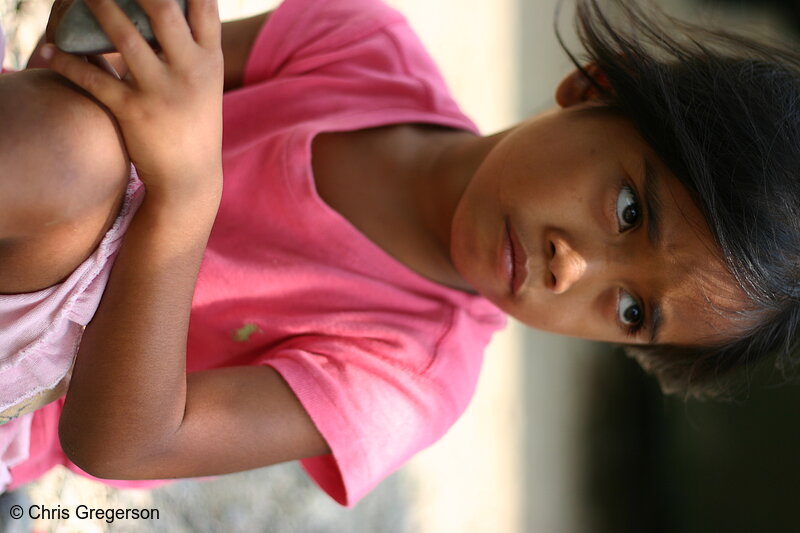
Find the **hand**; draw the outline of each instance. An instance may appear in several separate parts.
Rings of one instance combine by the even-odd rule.
[[[45,68],[49,65],[43,59],[39,53],[42,46],[46,43],[54,43],[56,30],[68,9],[74,4],[75,0],[54,0],[43,37],[40,41],[30,58],[26,68]],[[92,56],[87,56],[87,60],[116,75],[120,78],[125,77],[128,71],[127,66],[119,53],[114,52],[105,54]]]
[[[87,5],[128,66],[128,74],[121,80],[81,58],[64,53],[49,44],[43,49],[42,56],[50,56],[50,67],[88,92],[109,108],[119,122],[128,151],[148,192],[148,196],[186,200],[221,188],[221,108],[223,81],[223,62],[220,41],[220,25],[216,0],[188,0],[188,22],[174,0],[138,0],[148,17],[162,49],[160,53],[154,52],[113,0],[86,0]]]

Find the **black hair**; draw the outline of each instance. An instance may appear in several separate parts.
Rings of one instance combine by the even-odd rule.
[[[742,332],[729,342],[706,346],[653,345],[625,347],[625,351],[659,379],[663,391],[693,396],[719,396],[730,391],[731,374],[770,359],[787,375],[795,368],[800,318],[800,56],[778,45],[685,23],[652,8],[647,10],[630,0],[605,1],[602,9],[597,0],[577,0],[576,24],[588,61],[596,65],[607,80],[607,84],[592,77],[560,39],[562,47],[599,93],[602,107],[631,121],[689,192],[707,222],[726,265],[744,293],[737,312],[726,311],[728,318],[738,322]]]

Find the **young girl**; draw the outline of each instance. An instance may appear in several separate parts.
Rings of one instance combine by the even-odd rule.
[[[111,0],[86,0],[130,70],[121,80],[75,57],[45,48],[51,67],[105,104],[117,120],[127,149],[147,192],[126,233],[98,310],[83,334],[67,395],[33,414],[29,458],[10,471],[16,485],[59,463],[71,465],[57,445],[56,422],[64,454],[80,468],[106,479],[145,479],[213,475],[297,459],[330,496],[349,506],[417,451],[438,439],[464,410],[474,389],[484,347],[507,313],[536,328],[628,345],[668,390],[716,392],[716,377],[776,350],[790,355],[795,343],[797,267],[796,193],[791,173],[797,160],[797,60],[791,54],[728,37],[738,52],[670,39],[625,3],[631,33],[615,28],[592,0],[580,1],[578,15],[591,64],[567,76],[556,90],[558,108],[491,137],[482,137],[452,101],[436,69],[401,16],[377,0],[287,0],[274,12],[225,28],[220,51],[220,28],[213,0],[189,1],[188,23],[170,0],[141,0],[163,50],[155,54]]]

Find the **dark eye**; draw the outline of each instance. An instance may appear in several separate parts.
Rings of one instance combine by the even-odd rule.
[[[616,214],[620,232],[623,232],[637,225],[641,217],[641,211],[638,199],[632,188],[626,185],[620,189],[616,205]]]
[[[636,326],[642,321],[642,312],[638,303],[631,295],[626,292],[622,292],[619,300],[618,309],[618,317],[621,323],[627,326]]]

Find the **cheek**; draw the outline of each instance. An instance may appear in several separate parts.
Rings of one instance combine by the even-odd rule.
[[[452,263],[461,276],[475,288],[480,289],[476,284],[476,268],[481,249],[480,244],[482,238],[481,234],[483,230],[481,222],[483,218],[480,212],[482,207],[475,201],[476,195],[469,189],[462,197],[457,206],[451,222],[450,235],[450,255]]]
[[[544,291],[529,296],[524,305],[514,306],[503,310],[530,327],[551,333],[585,339],[609,342],[620,342],[620,333],[601,311],[599,307],[608,305],[615,306],[615,302],[608,302],[606,298],[583,291],[570,292],[558,295]]]
[[[507,310],[512,316],[529,326],[539,330],[551,333],[573,337],[582,337],[587,329],[588,321],[582,309],[577,305],[564,299],[532,296],[524,307],[517,307]]]

